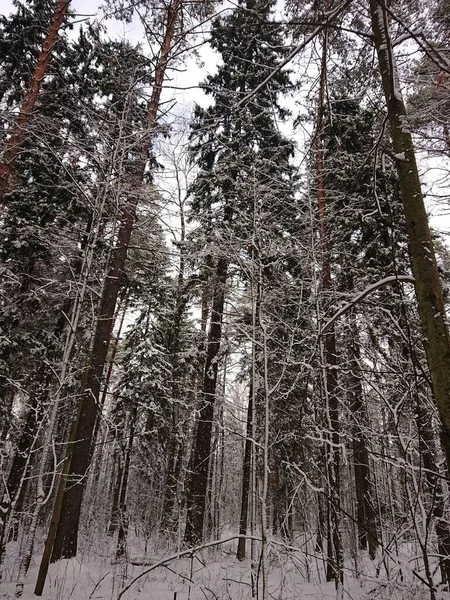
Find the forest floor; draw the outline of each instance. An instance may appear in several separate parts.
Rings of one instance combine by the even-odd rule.
[[[272,545],[267,555],[265,569],[268,576],[264,585],[261,564],[256,564],[253,573],[249,561],[238,562],[235,556],[235,542],[200,551],[193,557],[170,560],[166,565],[155,568],[154,564],[174,553],[174,548],[161,550],[161,544],[145,554],[130,556],[127,562],[111,561],[108,549],[90,548],[74,559],[61,561],[51,566],[42,598],[48,600],[250,600],[252,596],[252,579],[257,582],[259,600],[263,599],[263,585],[267,586],[267,597],[272,600],[332,600],[338,597],[333,583],[325,583],[323,575],[323,566],[316,556],[307,558],[301,551],[286,550]],[[402,565],[382,565],[377,576],[377,562],[359,558],[359,562],[346,563],[342,598],[348,600],[428,600],[431,596],[429,588],[414,575],[413,559]],[[0,600],[13,600],[19,561],[19,544],[9,543],[0,590]],[[33,592],[41,556],[36,555],[28,572],[22,596],[23,600],[37,600]],[[437,589],[435,600],[450,600],[450,593]]]

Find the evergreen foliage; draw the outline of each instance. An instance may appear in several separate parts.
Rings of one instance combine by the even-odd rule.
[[[346,594],[376,597],[427,597],[438,600],[450,582],[448,356],[448,253],[445,239],[429,230],[417,164],[439,168],[441,192],[448,179],[448,8],[446,0],[361,7],[324,2],[241,0],[231,5],[212,2],[106,0],[102,15],[120,20],[126,36],[116,40],[110,25],[69,11],[66,25],[55,28],[51,51],[12,161],[6,151],[50,32],[58,1],[13,0],[14,12],[0,16],[0,142],[8,176],[0,212],[0,578],[17,580],[16,596],[22,593],[35,548],[44,552],[35,593],[42,594],[50,561],[61,574],[60,558],[97,562],[100,555],[113,559],[110,594],[118,595],[129,564],[155,563],[153,556],[190,552],[190,573],[178,562],[173,594],[204,595],[260,598],[303,596],[303,587],[288,593],[299,577],[328,596],[333,579],[339,600]],[[247,562],[236,581],[230,555],[223,589],[196,585],[213,554],[192,549],[228,532],[236,536],[237,558]],[[179,133],[182,103],[195,87],[193,64],[213,51],[216,64],[198,87],[187,133]],[[281,568],[276,593],[269,576]],[[86,595],[102,597],[101,581]],[[184,65],[191,80],[181,94]],[[62,583],[56,594],[78,594]],[[411,134],[422,150],[417,163]],[[143,45],[126,40],[138,31]]]

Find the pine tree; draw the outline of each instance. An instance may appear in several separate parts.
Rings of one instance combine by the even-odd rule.
[[[383,89],[389,119],[391,136],[398,174],[410,246],[417,299],[425,343],[427,359],[433,385],[433,390],[442,425],[441,442],[445,450],[448,469],[450,465],[450,338],[441,285],[432,238],[427,217],[411,132],[408,127],[408,115],[399,85],[398,74],[391,37],[388,14],[385,9],[380,9],[374,0],[370,4],[372,27]]]
[[[21,144],[25,137],[27,130],[38,96],[42,82],[46,74],[49,62],[56,44],[59,30],[66,16],[70,4],[70,0],[59,0],[54,8],[54,10],[43,45],[36,64],[29,88],[25,94],[15,123],[12,129],[11,135],[7,142],[0,164],[0,202],[3,202],[4,193],[7,188],[13,164],[17,156]]]
[[[151,96],[148,103],[146,117],[146,130],[143,136],[134,138],[128,157],[128,179],[130,186],[128,196],[122,204],[117,231],[117,237],[110,253],[105,280],[98,308],[96,325],[93,337],[91,352],[82,378],[78,409],[69,438],[69,448],[59,486],[59,491],[54,509],[54,526],[47,537],[46,548],[41,566],[37,591],[42,592],[51,551],[53,560],[75,556],[77,549],[78,532],[84,488],[84,477],[90,462],[90,449],[98,413],[96,404],[99,398],[102,378],[113,328],[115,309],[121,282],[124,274],[125,263],[151,147],[154,139],[161,95],[168,63],[171,57],[175,40],[175,33],[182,4],[181,0],[177,0],[168,6],[165,15],[161,46],[158,50]],[[134,83],[132,88],[143,79],[134,73]],[[66,475],[76,483],[71,486],[66,486]]]

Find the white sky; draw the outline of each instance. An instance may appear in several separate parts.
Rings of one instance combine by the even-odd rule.
[[[97,8],[100,3],[95,0],[72,0],[71,5],[73,11],[77,13],[90,14],[97,10]],[[2,0],[1,4],[2,6],[1,10],[1,14],[8,14],[14,10],[13,4],[11,0]]]

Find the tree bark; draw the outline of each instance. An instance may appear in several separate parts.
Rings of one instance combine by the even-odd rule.
[[[425,481],[432,505],[432,513],[435,520],[435,526],[439,556],[439,560],[442,579],[443,583],[450,583],[450,528],[446,514],[445,495],[440,478],[438,476],[439,471],[435,458],[436,454],[435,439],[431,421],[431,415],[422,405],[417,397],[416,409],[417,413],[416,419],[418,431],[420,454],[425,472]]]
[[[372,503],[370,491],[370,472],[368,442],[363,428],[367,423],[367,412],[364,404],[362,384],[359,372],[360,348],[356,328],[352,328],[349,350],[351,364],[349,381],[350,389],[350,407],[353,418],[353,437],[352,441],[355,484],[358,533],[358,544],[360,549],[368,550],[370,558],[374,560],[379,545],[376,524],[376,513]]]
[[[120,451],[116,451],[114,459],[115,463],[114,473],[113,482],[114,480],[111,514],[110,521],[108,525],[108,530],[107,532],[109,536],[113,536],[118,526],[119,520],[119,507],[121,484],[123,476],[123,471],[124,465],[123,456],[120,455]]]
[[[218,370],[218,356],[222,334],[222,323],[228,267],[228,261],[224,258],[220,258],[217,265],[210,325],[208,337],[201,404],[199,412],[197,431],[194,444],[192,462],[192,470],[193,474],[190,478],[189,488],[187,494],[187,508],[186,527],[184,541],[186,545],[193,546],[202,541],[208,477],[208,467],[210,454]]]
[[[83,377],[78,412],[68,443],[68,452],[65,465],[67,476],[61,476],[60,486],[64,489],[57,496],[62,505],[54,507],[54,518],[58,526],[48,535],[47,544],[53,548],[52,561],[76,556],[78,544],[78,531],[84,487],[91,454],[90,450],[96,421],[98,414],[98,403],[103,373],[112,332],[114,314],[134,222],[138,199],[137,194],[125,204],[116,243],[111,253],[108,272],[105,281],[100,304],[90,360]],[[176,21],[182,4],[182,0],[174,0],[168,9],[164,39],[161,47],[155,72],[155,78],[147,116],[148,134],[142,145],[140,156],[135,165],[134,177],[137,191],[144,177],[147,160],[156,124],[157,114],[168,61],[170,57]],[[41,595],[48,566],[41,563],[43,578],[38,586]]]
[[[243,467],[242,481],[241,504],[240,525],[239,534],[244,537],[239,538],[236,558],[241,561],[245,559],[246,553],[246,538],[247,532],[248,510],[250,484],[252,444],[253,418],[253,386],[250,385],[249,400],[247,412],[246,434]]]
[[[126,502],[128,487],[129,475],[131,460],[131,456],[133,448],[135,427],[137,414],[137,407],[135,403],[130,414],[130,419],[127,446],[125,452],[123,468],[120,488],[118,512],[119,514],[118,524],[119,526],[116,556],[119,559],[125,555],[126,547],[126,541],[128,529],[128,518],[126,506]]]
[[[49,62],[58,37],[58,33],[61,27],[68,10],[70,0],[59,0],[56,6],[52,21],[45,40],[35,68],[30,86],[25,95],[11,135],[5,149],[0,166],[0,203],[1,203],[7,188],[13,165],[26,134],[41,86],[46,74]]]
[[[340,494],[339,409],[337,393],[338,382],[337,373],[337,359],[336,340],[334,322],[323,336],[323,368],[324,374],[323,381],[326,415],[329,433],[329,444],[326,452],[327,472],[329,491],[328,503],[329,525],[327,545],[328,550],[326,575],[328,581],[334,580],[337,588],[341,585],[343,576],[342,549],[339,527]],[[327,230],[327,216],[323,140],[323,116],[324,112],[327,74],[327,33],[325,29],[323,42],[316,131],[316,167],[319,228],[322,257],[322,291],[324,298],[328,299],[332,290],[330,251]],[[325,9],[329,4],[325,2]]]
[[[406,109],[400,90],[392,43],[390,37],[387,13],[383,5],[376,0],[370,0],[372,27],[386,103],[402,198],[407,227],[407,232],[411,250],[413,272],[415,280],[415,288],[424,340],[424,345],[432,381],[434,395],[442,425],[441,441],[446,455],[447,467],[450,468],[450,343],[448,326],[445,315],[445,309],[434,249],[424,202],[411,133],[409,129]]]
[[[178,355],[181,329],[183,317],[186,311],[187,299],[183,290],[184,260],[183,256],[180,261],[180,271],[178,280],[177,301],[174,313],[174,317],[169,339],[168,349],[171,357],[172,369],[172,418],[171,429],[169,436],[166,479],[161,522],[161,529],[171,529],[173,524],[172,520],[174,504],[178,485],[179,467],[180,467],[178,458],[181,450],[182,442],[182,434],[180,424],[180,409],[182,397],[182,391],[180,388],[180,378],[182,374]]]
[[[61,515],[52,555],[52,562],[64,558],[71,558],[77,554],[78,532],[82,498],[87,471],[91,457],[90,449],[98,413],[98,408],[103,372],[112,332],[116,302],[120,287],[126,255],[134,219],[134,206],[127,205],[125,215],[119,231],[117,243],[111,254],[110,267],[105,283],[100,305],[90,362],[85,372],[82,388],[77,426],[68,442],[72,447],[71,463],[67,479]]]

